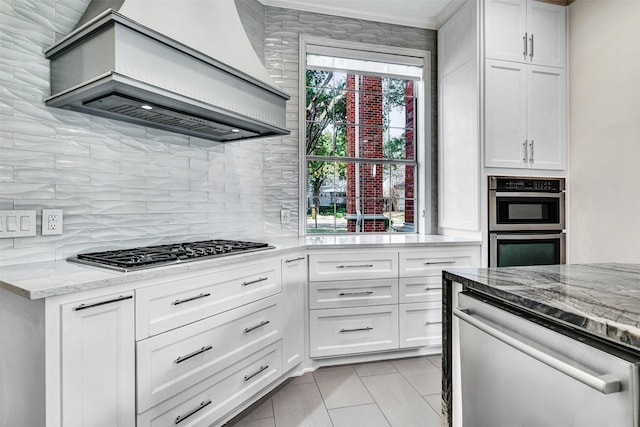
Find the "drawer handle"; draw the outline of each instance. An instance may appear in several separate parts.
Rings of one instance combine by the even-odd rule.
[[[304,257],[296,257],[298,258],[290,259],[285,260],[286,263],[294,262],[296,261],[303,260],[306,258]]]
[[[442,321],[427,321],[426,320],[425,325],[436,324],[442,324]]]
[[[265,370],[269,368],[269,367],[268,363],[267,365],[261,365],[259,369],[255,372],[249,375],[245,375],[244,377],[244,381],[248,381]]]
[[[195,300],[207,297],[211,295],[210,293],[200,293],[199,295],[184,299],[181,300],[179,299],[172,302],[172,305],[177,305]]]
[[[131,299],[134,297],[130,295],[128,296],[122,296],[122,295],[118,297],[113,299],[86,305],[85,304],[81,304],[74,308],[75,311],[78,311],[103,305],[114,303],[126,300]]]
[[[206,401],[201,402],[199,407],[191,411],[184,415],[178,416],[175,421],[176,425],[193,415],[204,408],[212,403],[211,399]]]
[[[441,287],[439,286],[427,286],[425,289],[425,291],[434,290],[441,290]]]
[[[422,264],[427,265],[442,265],[455,264],[455,260],[448,260],[444,261],[431,261],[425,262]]]
[[[360,265],[339,265],[335,267],[340,269],[344,268],[371,268],[375,266],[372,264],[362,264]]]
[[[246,282],[243,282],[241,286],[245,286],[268,280],[268,277],[260,277],[258,279]]]
[[[345,296],[364,295],[370,295],[374,293],[373,291],[361,291],[359,292],[341,292],[337,295],[341,296]]]
[[[212,349],[212,346],[208,345],[210,346],[204,346],[200,349],[193,352],[185,356],[180,356],[173,362],[177,364],[178,364],[183,362],[193,357]]]
[[[367,326],[368,327],[349,329],[344,329],[344,328],[339,331],[340,333],[351,332],[360,331],[364,331],[373,330],[373,327]]]
[[[254,330],[264,326],[270,323],[269,319],[265,321],[262,321],[262,322],[254,326],[250,327],[244,329],[244,333],[248,333]]]

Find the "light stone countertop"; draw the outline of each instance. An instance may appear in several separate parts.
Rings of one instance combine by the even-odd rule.
[[[32,300],[70,293],[157,278],[163,278],[170,274],[177,274],[210,268],[223,267],[241,262],[256,261],[273,257],[281,257],[304,250],[331,249],[402,248],[461,245],[480,245],[481,241],[438,235],[421,235],[413,234],[381,235],[323,235],[284,239],[264,238],[255,240],[268,242],[276,248],[274,249],[196,261],[173,264],[125,273],[71,262],[64,260],[10,265],[0,267],[0,287]]]

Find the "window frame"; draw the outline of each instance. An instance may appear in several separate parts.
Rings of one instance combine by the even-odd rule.
[[[307,236],[306,208],[307,204],[307,165],[305,129],[306,125],[306,62],[307,54],[320,54],[332,56],[347,56],[351,58],[379,61],[410,65],[418,65],[422,67],[421,81],[416,82],[415,91],[417,105],[416,124],[416,156],[417,172],[414,232],[405,234],[431,234],[431,210],[429,206],[431,198],[432,188],[431,153],[432,149],[431,132],[431,81],[430,52],[422,50],[326,39],[301,35],[299,49],[299,195],[299,236]],[[324,235],[375,234],[389,235],[394,233],[363,233],[328,233]]]

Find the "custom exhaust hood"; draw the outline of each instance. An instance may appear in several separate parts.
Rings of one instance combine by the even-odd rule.
[[[251,46],[241,23],[233,0],[153,0],[93,0],[75,30],[44,52],[51,63],[51,96],[45,100],[46,105],[67,109],[216,141],[225,141],[290,134],[285,128],[285,104],[289,97],[269,81],[270,77]]]

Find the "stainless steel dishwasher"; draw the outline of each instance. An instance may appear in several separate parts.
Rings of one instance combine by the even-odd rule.
[[[459,318],[462,407],[462,419],[464,427],[639,427],[640,398],[639,387],[640,357],[628,351],[589,337],[569,328],[545,323],[544,319],[536,318],[507,305],[492,299],[463,292],[459,297],[458,307],[454,309],[454,315]]]

